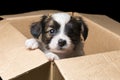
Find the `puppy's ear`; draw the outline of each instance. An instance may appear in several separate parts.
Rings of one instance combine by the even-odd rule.
[[[36,22],[32,23],[30,30],[30,31],[34,38],[39,38],[40,34],[44,32],[45,22],[45,21],[47,17],[48,16],[43,15],[45,16],[42,16],[40,21],[38,22]]]
[[[81,25],[81,33],[84,39],[84,42],[87,38],[88,34],[88,27],[87,26],[81,17],[78,17],[76,18],[77,20]]]

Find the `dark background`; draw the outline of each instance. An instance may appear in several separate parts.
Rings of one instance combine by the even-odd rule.
[[[106,0],[102,1],[94,0],[95,1],[90,0],[88,1],[82,0],[84,1],[78,0],[55,0],[57,1],[49,0],[23,0],[25,1],[21,0],[8,0],[10,1],[5,0],[3,1],[1,0],[0,5],[0,15],[10,14],[14,14],[26,12],[40,10],[52,9],[55,10],[67,11],[71,11],[83,13],[98,14],[102,14],[106,15],[119,22],[120,22],[120,14],[119,10],[120,12],[119,6],[120,8],[119,4],[116,4],[120,2],[118,2],[114,0],[115,1],[107,1],[109,0],[105,1]]]

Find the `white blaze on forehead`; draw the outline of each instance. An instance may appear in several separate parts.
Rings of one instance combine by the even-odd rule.
[[[62,25],[68,23],[68,22],[70,19],[70,15],[66,13],[56,13],[52,15],[52,18],[60,24]]]
[[[56,13],[52,15],[52,17],[56,22],[60,24],[60,31],[59,35],[62,36],[63,36],[65,27],[65,24],[69,22],[71,17],[69,14],[65,13]]]

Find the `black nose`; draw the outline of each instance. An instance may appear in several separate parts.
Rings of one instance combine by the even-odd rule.
[[[66,40],[60,39],[58,40],[58,44],[60,47],[64,47],[62,46],[66,45]]]

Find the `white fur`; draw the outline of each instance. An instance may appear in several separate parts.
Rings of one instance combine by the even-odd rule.
[[[53,14],[52,17],[52,18],[60,24],[60,30],[58,31],[60,31],[57,35],[53,37],[49,45],[51,51],[58,53],[65,53],[73,49],[74,46],[73,45],[69,37],[67,35],[66,36],[64,31],[66,23],[68,23],[70,20],[70,15],[69,15],[66,13],[55,13],[57,14]],[[62,46],[64,47],[62,48],[66,50],[61,50],[56,49],[58,48],[58,40],[61,39],[66,40],[67,44],[68,45]]]
[[[64,24],[68,23],[68,22],[70,19],[70,15],[66,13],[55,13],[57,14],[53,14],[52,17],[55,21],[59,22],[61,25]]]
[[[59,56],[51,52],[45,52],[46,57],[51,61],[60,59]]]
[[[74,46],[69,38],[70,37],[66,37],[68,36],[61,34],[56,35],[58,36],[54,36],[54,39],[53,37],[49,45],[51,51],[58,53],[65,53],[73,49]],[[63,47],[64,50],[60,50],[56,49],[58,48],[58,40],[61,39],[66,40],[67,44],[64,46]]]
[[[25,43],[26,48],[29,49],[35,49],[39,47],[39,43],[33,38],[29,39],[27,39]]]

